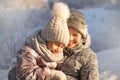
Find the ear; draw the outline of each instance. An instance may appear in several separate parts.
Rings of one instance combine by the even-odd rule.
[[[87,35],[83,37],[82,44],[85,45],[86,43]]]
[[[86,48],[90,46],[91,44],[91,39],[89,34],[87,34],[85,39],[82,39],[82,42],[83,48]]]

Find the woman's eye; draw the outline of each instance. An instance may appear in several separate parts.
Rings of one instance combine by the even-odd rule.
[[[78,34],[74,34],[72,35],[76,37],[77,35]]]

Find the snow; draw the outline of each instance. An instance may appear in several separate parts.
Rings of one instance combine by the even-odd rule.
[[[94,50],[98,52],[99,51],[105,49],[113,48],[118,47],[120,46],[120,43],[118,43],[120,39],[120,35],[119,37],[120,31],[119,33],[120,26],[119,28],[120,23],[120,19],[119,12],[117,12],[117,10],[105,8],[98,8],[94,9],[84,10],[83,11],[86,16],[88,25],[89,32],[91,36],[92,40],[92,44],[91,46]]]
[[[85,14],[88,25],[90,35],[91,35],[92,42],[91,47],[97,54],[99,66],[100,76],[101,80],[120,80],[120,63],[119,65],[120,57],[120,45],[119,40],[120,42],[120,35],[119,37],[120,31],[119,33],[120,26],[119,28],[120,22],[120,18],[119,14],[120,10],[118,7],[118,10],[113,8],[114,7],[108,6],[110,7],[105,7],[88,9],[80,10]],[[16,51],[20,48],[26,36],[27,36],[37,29],[41,27],[40,26],[44,24],[44,20],[45,22],[48,18],[48,11],[41,10],[35,9],[31,9],[33,10],[0,10],[0,80],[7,80],[7,76],[8,72],[15,64],[16,60],[15,56]]]
[[[120,80],[120,63],[119,65],[120,57],[120,47],[118,48],[110,49],[101,51],[97,53],[98,58],[99,66],[101,73],[101,80]]]
[[[8,10],[10,11],[6,10],[0,10],[0,80],[7,80],[7,76],[8,72],[15,64],[16,60],[16,56],[17,50],[21,47],[23,42],[24,42],[25,38],[37,29],[42,27],[40,26],[43,25],[47,18],[48,11],[44,10],[35,9],[35,10],[33,9],[31,10]]]

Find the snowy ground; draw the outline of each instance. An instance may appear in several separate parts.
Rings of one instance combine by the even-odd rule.
[[[120,57],[120,45],[119,40],[120,42],[120,35],[119,37],[120,31],[119,33],[120,27],[119,28],[120,23],[119,8],[117,9],[112,8],[114,7],[108,7],[104,8],[96,8],[80,10],[86,15],[88,25],[89,27],[89,32],[91,36],[92,40],[92,44],[91,46],[95,51],[97,53],[99,65],[100,74],[101,80],[120,80],[120,63],[119,65]],[[34,27],[42,25],[47,18],[48,17],[43,17],[46,16],[46,11],[42,11],[42,13],[38,10],[1,10],[0,13],[0,80],[7,80],[7,74],[10,68],[14,66],[15,62],[15,55],[16,50],[20,47],[22,42],[23,42],[25,37],[39,27]]]
[[[119,55],[120,51],[120,47],[118,48],[113,49],[105,50],[98,52],[98,58],[99,64],[101,75],[101,80],[120,80],[120,63],[119,65],[120,57],[120,53]]]

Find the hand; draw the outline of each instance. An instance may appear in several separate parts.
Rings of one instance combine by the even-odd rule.
[[[57,61],[57,64],[62,64],[63,62],[63,60],[59,60],[61,61]]]
[[[43,70],[43,75],[47,76],[51,76],[51,72],[49,68],[48,67],[44,67]]]
[[[47,62],[47,66],[52,69],[55,69],[57,67],[57,63],[55,62]]]
[[[61,69],[62,65],[63,65],[63,61],[62,60],[57,62],[57,66],[56,69]]]

